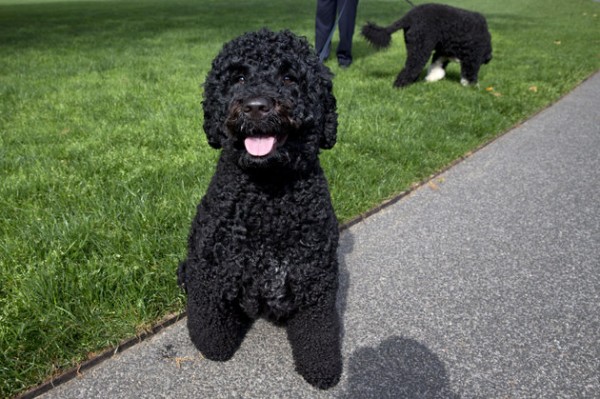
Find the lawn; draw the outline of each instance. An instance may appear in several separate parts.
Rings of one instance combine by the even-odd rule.
[[[201,84],[222,43],[243,32],[265,26],[275,29],[287,28],[314,41],[314,0],[296,0],[223,2],[219,0],[73,1],[0,1],[0,267],[0,397],[10,397],[103,350],[144,331],[162,317],[183,311],[184,299],[176,285],[175,269],[184,254],[190,220],[211,176],[219,152],[209,148],[202,131]],[[391,85],[406,57],[401,33],[396,33],[390,50],[374,51],[357,33],[354,46],[354,65],[341,71],[334,60],[326,62],[335,73],[334,86],[340,117],[337,146],[321,155],[340,222],[345,222],[401,192],[498,135],[559,98],[600,67],[599,3],[589,0],[460,0],[447,3],[479,11],[487,17],[493,39],[494,59],[481,70],[479,87],[461,87],[458,66],[451,64],[446,80],[432,84],[419,83],[399,91]],[[369,20],[387,25],[409,8],[402,0],[363,0],[359,5],[357,25]]]

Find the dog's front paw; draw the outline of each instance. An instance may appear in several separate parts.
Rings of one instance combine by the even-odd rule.
[[[328,376],[326,372],[319,375],[307,374],[303,374],[299,372],[306,381],[313,386],[320,389],[325,390],[333,387],[338,384],[341,377],[341,370],[336,373],[331,373],[330,372]]]
[[[466,78],[462,77],[461,76],[460,84],[466,87],[471,86],[477,86],[477,81],[473,80],[470,80]]]
[[[307,382],[317,388],[324,390],[334,387],[340,380],[342,372],[342,363],[341,356],[334,359],[330,359],[327,361],[309,364],[296,364],[296,370]]]

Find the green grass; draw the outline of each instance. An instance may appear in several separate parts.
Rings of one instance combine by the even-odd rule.
[[[218,153],[208,147],[201,129],[201,83],[222,43],[243,32],[267,25],[274,29],[288,28],[314,41],[314,1],[300,0],[222,2],[218,0],[78,1],[0,1],[0,294],[0,397],[9,397],[109,346],[142,331],[164,315],[183,310],[184,299],[176,286],[175,269],[184,254],[189,222],[211,176]],[[328,63],[336,74],[334,82],[340,116],[338,145],[321,156],[340,221],[346,221],[421,180],[554,101],[600,67],[598,26],[600,4],[586,0],[511,0],[503,1],[461,0],[448,3],[485,13],[493,36],[494,60],[480,71],[480,87],[462,88],[457,65],[450,66],[447,80],[433,84],[419,83],[400,91],[391,85],[406,57],[401,33],[395,34],[392,48],[377,53],[356,34],[353,67],[341,71],[333,60]],[[401,0],[370,0],[359,3],[358,27],[368,20],[388,24],[408,8]]]

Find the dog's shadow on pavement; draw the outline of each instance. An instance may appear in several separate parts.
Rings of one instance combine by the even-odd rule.
[[[430,351],[427,347],[413,339],[402,338],[397,336],[391,336],[379,344],[376,348],[366,347],[359,348],[352,354],[346,367],[347,381],[343,391],[338,397],[342,399],[360,398],[365,399],[375,398],[380,399],[390,398],[397,399],[460,399],[459,395],[452,392],[444,365],[437,355]]]
[[[345,316],[349,286],[349,274],[346,262],[346,256],[353,252],[354,239],[351,233],[347,230],[340,231],[340,237],[338,251],[338,262],[339,284],[337,300],[337,306],[341,324],[341,335],[343,340],[345,333]]]
[[[439,357],[424,345],[413,339],[392,335],[379,344],[376,348],[368,347],[359,348],[351,354],[344,367],[347,378],[342,390],[336,397],[342,399],[387,399],[460,399],[459,395],[452,392],[444,363]],[[338,309],[342,323],[342,338],[344,334],[345,315],[350,281],[350,274],[347,267],[346,258],[353,251],[354,243],[354,238],[350,231],[346,230],[341,232],[338,254],[339,264],[339,276]]]

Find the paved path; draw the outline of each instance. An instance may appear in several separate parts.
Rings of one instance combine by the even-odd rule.
[[[553,106],[507,134],[400,201],[343,232],[340,251],[342,282],[340,306],[344,322],[344,374],[339,386],[324,392],[313,389],[294,372],[291,355],[284,331],[264,322],[257,323],[232,361],[218,364],[201,358],[188,340],[185,322],[179,322],[150,339],[107,360],[85,374],[46,393],[45,398],[459,398],[599,398],[600,387],[600,72]]]

